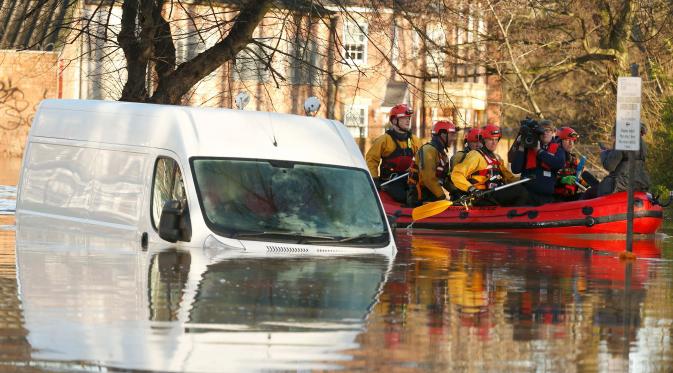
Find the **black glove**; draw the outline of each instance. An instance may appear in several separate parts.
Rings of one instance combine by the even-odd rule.
[[[472,197],[476,198],[480,198],[484,195],[486,194],[486,190],[480,190],[473,186],[471,186],[468,190],[468,191]]]
[[[380,178],[376,177],[377,178],[373,178],[374,183],[376,188],[376,190],[380,191],[381,189],[381,182]]]

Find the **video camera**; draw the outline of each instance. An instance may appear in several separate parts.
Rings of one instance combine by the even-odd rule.
[[[538,147],[539,143],[539,136],[544,133],[544,128],[535,120],[527,117],[520,122],[519,138],[524,148],[534,148]]]

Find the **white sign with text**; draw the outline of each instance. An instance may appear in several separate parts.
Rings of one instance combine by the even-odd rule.
[[[640,143],[640,123],[641,95],[642,81],[640,77],[618,77],[617,103],[616,118],[616,142],[615,149],[619,150],[638,151]]]

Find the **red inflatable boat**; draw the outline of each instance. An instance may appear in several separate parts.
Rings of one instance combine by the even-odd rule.
[[[546,204],[538,207],[521,206],[517,207],[477,207],[451,206],[442,213],[414,222],[413,228],[425,229],[448,230],[456,232],[467,231],[502,232],[522,233],[526,232],[584,234],[626,234],[627,192],[621,192],[589,200]],[[663,207],[651,202],[645,193],[637,192],[634,198],[634,219],[633,232],[639,234],[654,234],[663,222]],[[412,208],[405,207],[396,202],[385,192],[380,193],[386,215],[397,216],[396,223],[397,227],[407,227],[412,221]]]

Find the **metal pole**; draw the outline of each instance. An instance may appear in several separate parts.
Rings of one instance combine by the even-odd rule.
[[[632,252],[633,238],[634,201],[634,168],[635,164],[634,159],[637,153],[636,151],[627,151],[628,159],[628,181],[627,204],[627,226],[626,249],[627,252]],[[639,67],[636,63],[631,64],[631,77],[636,77],[640,76],[638,71]],[[640,136],[639,132],[636,136]],[[639,137],[637,141],[641,141]]]

